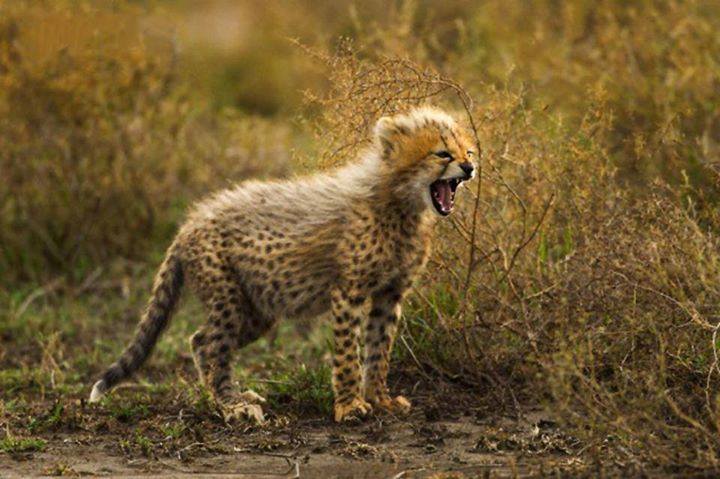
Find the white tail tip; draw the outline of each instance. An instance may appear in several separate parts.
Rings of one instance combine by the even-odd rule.
[[[103,380],[98,380],[94,385],[90,394],[89,403],[96,403],[100,401],[104,395],[105,389],[105,384]]]

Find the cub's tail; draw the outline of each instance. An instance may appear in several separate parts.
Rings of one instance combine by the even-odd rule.
[[[177,254],[175,246],[171,246],[166,257],[155,278],[152,293],[132,341],[116,362],[111,365],[94,385],[89,399],[90,403],[99,401],[108,390],[131,375],[143,364],[150,354],[158,338],[168,323],[178,299],[183,283],[183,276],[182,263]]]

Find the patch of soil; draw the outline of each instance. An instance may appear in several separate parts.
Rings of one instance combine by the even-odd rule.
[[[577,440],[564,433],[539,411],[527,411],[518,418],[488,415],[451,396],[444,401],[436,396],[414,396],[416,405],[409,417],[376,416],[355,424],[336,424],[326,417],[298,417],[271,412],[269,423],[262,427],[252,427],[242,424],[226,425],[211,411],[200,411],[168,392],[154,404],[125,414],[111,411],[107,407],[87,406],[81,399],[70,399],[62,404],[62,418],[45,427],[35,427],[33,437],[45,439],[46,445],[41,452],[0,453],[0,477],[24,477],[42,475],[100,476],[223,477],[251,478],[262,477],[343,478],[504,477],[530,476],[561,471],[565,473],[587,471],[587,465],[577,454],[580,448]],[[35,404],[34,417],[54,417],[40,411],[58,411],[57,399],[55,403]],[[11,426],[18,430],[29,427],[27,421],[13,417]]]

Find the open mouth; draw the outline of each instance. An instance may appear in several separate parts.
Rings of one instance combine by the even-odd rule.
[[[458,186],[462,181],[460,178],[452,178],[450,179],[440,179],[434,182],[430,186],[430,194],[433,205],[438,213],[443,216],[446,216],[450,214],[454,206],[455,193]]]

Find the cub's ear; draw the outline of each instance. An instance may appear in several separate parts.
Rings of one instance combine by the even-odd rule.
[[[407,128],[400,124],[397,117],[384,116],[379,119],[375,125],[375,138],[383,152],[383,156],[387,156],[392,152],[395,147],[396,140],[399,135],[407,134]]]
[[[392,139],[395,134],[394,132],[393,119],[388,116],[384,116],[375,123],[375,137],[384,151],[388,149],[392,150]]]

